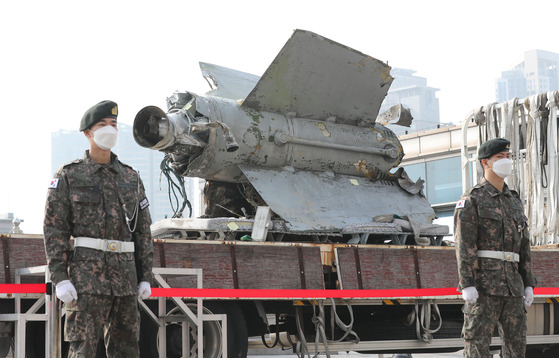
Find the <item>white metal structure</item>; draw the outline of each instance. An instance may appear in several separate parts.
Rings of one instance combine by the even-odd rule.
[[[474,183],[470,182],[470,161],[477,170],[481,171],[477,157],[477,148],[484,142],[492,138],[502,137],[511,141],[511,158],[513,162],[513,171],[511,176],[506,179],[507,185],[519,193],[525,204],[526,214],[529,220],[532,241],[532,245],[559,244],[559,226],[557,212],[559,208],[559,169],[558,112],[557,105],[559,98],[559,90],[535,95],[522,99],[515,98],[507,102],[489,104],[471,112],[466,118],[463,124],[462,157],[463,179],[464,191],[475,185],[478,175],[474,175]],[[468,129],[473,122],[477,127],[477,136],[474,147],[468,145],[472,131]]]
[[[44,294],[37,296],[33,305],[25,312],[22,311],[21,299],[24,294],[14,294],[15,300],[15,313],[0,314],[0,321],[9,321],[14,322],[15,328],[15,332],[14,336],[15,340],[15,353],[14,358],[25,358],[26,332],[26,324],[30,321],[39,321],[50,322],[48,309],[44,314],[37,313],[42,306],[49,307],[51,303],[50,296]],[[39,266],[35,267],[18,269],[15,270],[15,284],[21,283],[22,276],[46,276],[45,273],[48,270],[46,266]],[[46,330],[45,351],[49,353],[50,349],[49,335],[48,330]]]
[[[179,297],[170,297],[180,310],[182,311],[183,315],[167,315],[165,297],[158,297],[158,317],[151,310],[143,301],[139,301],[140,305],[145,311],[159,327],[158,335],[159,347],[159,358],[165,358],[167,349],[166,344],[166,326],[168,322],[182,322],[182,357],[189,357],[194,356],[190,351],[190,325],[193,324],[196,329],[197,335],[196,343],[197,357],[203,357],[203,338],[203,321],[221,321],[221,346],[222,358],[227,358],[227,319],[226,314],[203,314],[203,298],[197,298],[196,302],[197,310],[195,314]],[[164,278],[167,276],[188,276],[195,275],[197,278],[197,288],[202,288],[202,269],[172,268],[152,268],[156,282],[163,288],[171,288]]]
[[[227,318],[225,314],[203,314],[203,298],[197,298],[196,302],[197,310],[195,314],[180,298],[175,297],[171,298],[182,314],[178,315],[168,315],[166,308],[166,297],[158,297],[158,316],[140,299],[140,305],[150,317],[159,327],[158,331],[159,343],[159,358],[166,358],[166,327],[168,322],[182,322],[182,357],[203,357],[203,345],[197,342],[203,342],[203,321],[221,321],[221,358],[227,358]],[[30,321],[45,321],[45,349],[48,358],[61,358],[61,342],[60,321],[61,317],[60,310],[60,302],[55,295],[44,294],[33,296],[25,294],[14,294],[15,300],[15,313],[0,314],[0,322],[15,322],[15,333],[14,358],[23,358],[27,355],[25,351],[26,343],[26,324]],[[155,281],[163,288],[170,288],[164,278],[168,276],[197,276],[197,288],[202,288],[202,269],[170,268],[153,268]],[[47,266],[38,266],[15,270],[15,284],[21,283],[22,276],[40,276],[49,277]],[[23,297],[37,299],[27,311],[23,312],[21,301]],[[196,332],[196,350],[191,352],[190,347],[190,330],[191,326]],[[37,313],[44,305],[45,313]]]

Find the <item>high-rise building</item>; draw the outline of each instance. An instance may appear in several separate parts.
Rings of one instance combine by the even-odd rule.
[[[146,195],[150,203],[150,213],[154,222],[165,218],[172,218],[174,211],[183,203],[179,192],[169,192],[169,185],[166,176],[161,173],[160,166],[165,154],[160,152],[141,147],[134,140],[131,126],[119,122],[119,133],[117,143],[113,150],[120,160],[139,171],[146,191]],[[61,130],[52,133],[51,154],[51,163],[52,175],[61,165],[82,157],[89,144],[83,133],[76,131]],[[201,196],[200,192],[204,182],[196,178],[185,178],[185,186],[187,197],[192,206],[192,217],[200,216],[201,210]],[[189,217],[189,209],[185,207],[182,217]]]
[[[411,113],[414,119],[410,128],[406,127],[394,125],[386,125],[398,135],[436,128],[440,125],[439,100],[436,96],[436,93],[439,89],[427,86],[427,79],[423,77],[413,76],[416,71],[408,69],[393,68],[390,73],[394,79],[389,91],[380,108],[380,113],[386,111],[395,105],[400,104],[411,110]]]
[[[559,90],[559,75],[558,71],[559,61],[559,54],[540,50],[525,51],[523,55],[509,70],[501,72],[501,77],[496,80],[496,98],[497,102],[504,102],[514,98],[524,98],[531,95],[555,90]]]

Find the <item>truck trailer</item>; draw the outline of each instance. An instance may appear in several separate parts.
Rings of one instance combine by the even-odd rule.
[[[261,77],[207,63],[199,65],[212,90],[202,95],[191,92],[174,92],[167,100],[167,110],[148,105],[137,113],[132,131],[138,145],[166,153],[161,170],[177,179],[172,185],[183,196],[172,217],[152,224],[156,281],[150,298],[140,303],[142,315],[140,346],[142,357],[246,357],[249,349],[281,349],[301,356],[339,352],[378,353],[454,352],[462,349],[463,300],[456,290],[458,279],[456,257],[448,226],[432,223],[437,216],[423,194],[423,180],[410,178],[400,164],[405,154],[401,142],[385,124],[410,125],[410,111],[398,104],[380,115],[380,107],[393,79],[388,64],[307,30],[296,30]],[[6,234],[2,238],[4,276],[0,275],[0,358],[14,352],[16,357],[64,357],[67,349],[62,338],[63,310],[48,282],[42,235]],[[558,248],[534,238],[533,268],[538,281],[534,304],[528,308],[528,357],[557,357],[559,322],[555,308],[559,295]],[[476,147],[488,138],[513,132],[494,132],[482,136],[489,122],[480,119],[499,105],[469,115],[464,122],[465,133],[480,132],[479,140],[463,141],[464,169],[475,165]],[[205,178],[203,216],[186,218],[189,205],[183,177]],[[526,156],[527,136],[512,150],[514,159]],[[557,122],[557,111],[549,111],[548,123]],[[500,339],[496,333],[491,346],[499,351]]]

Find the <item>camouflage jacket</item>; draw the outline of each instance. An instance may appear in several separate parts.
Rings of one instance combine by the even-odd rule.
[[[488,295],[505,296],[523,296],[525,287],[529,286],[534,287],[536,283],[531,267],[530,246],[527,223],[527,219],[524,214],[522,203],[517,193],[510,190],[505,183],[502,193],[484,178],[481,183],[477,185],[464,194],[456,206],[454,217],[454,232],[459,278],[459,290],[474,285],[480,293]],[[477,258],[477,250],[505,251],[518,253],[520,257],[520,262],[508,262],[493,258]]]
[[[98,164],[91,159],[87,150],[83,158],[64,165],[58,170],[49,186],[45,208],[44,235],[46,254],[52,282],[56,284],[61,281],[69,279],[74,285],[78,293],[121,296],[137,294],[137,281],[135,260],[133,252],[117,253],[108,252],[82,247],[73,247],[70,238],[80,236],[112,240],[131,241],[133,237],[125,218],[133,218],[130,225],[137,235],[139,244],[136,249],[141,261],[143,276],[140,281],[152,282],[153,245],[150,230],[151,220],[144,188],[138,173],[118,160],[116,155],[112,154],[111,164]],[[137,215],[133,214],[137,206]]]

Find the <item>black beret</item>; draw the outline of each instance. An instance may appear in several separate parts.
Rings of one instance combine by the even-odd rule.
[[[112,118],[116,119],[118,114],[118,107],[116,103],[112,101],[106,100],[100,102],[89,109],[85,113],[82,118],[79,130],[83,131],[89,128],[104,118]]]
[[[478,158],[479,160],[483,159],[488,158],[497,153],[504,151],[509,151],[510,145],[510,141],[506,139],[502,138],[496,138],[487,141],[482,144],[479,148],[478,153]]]

